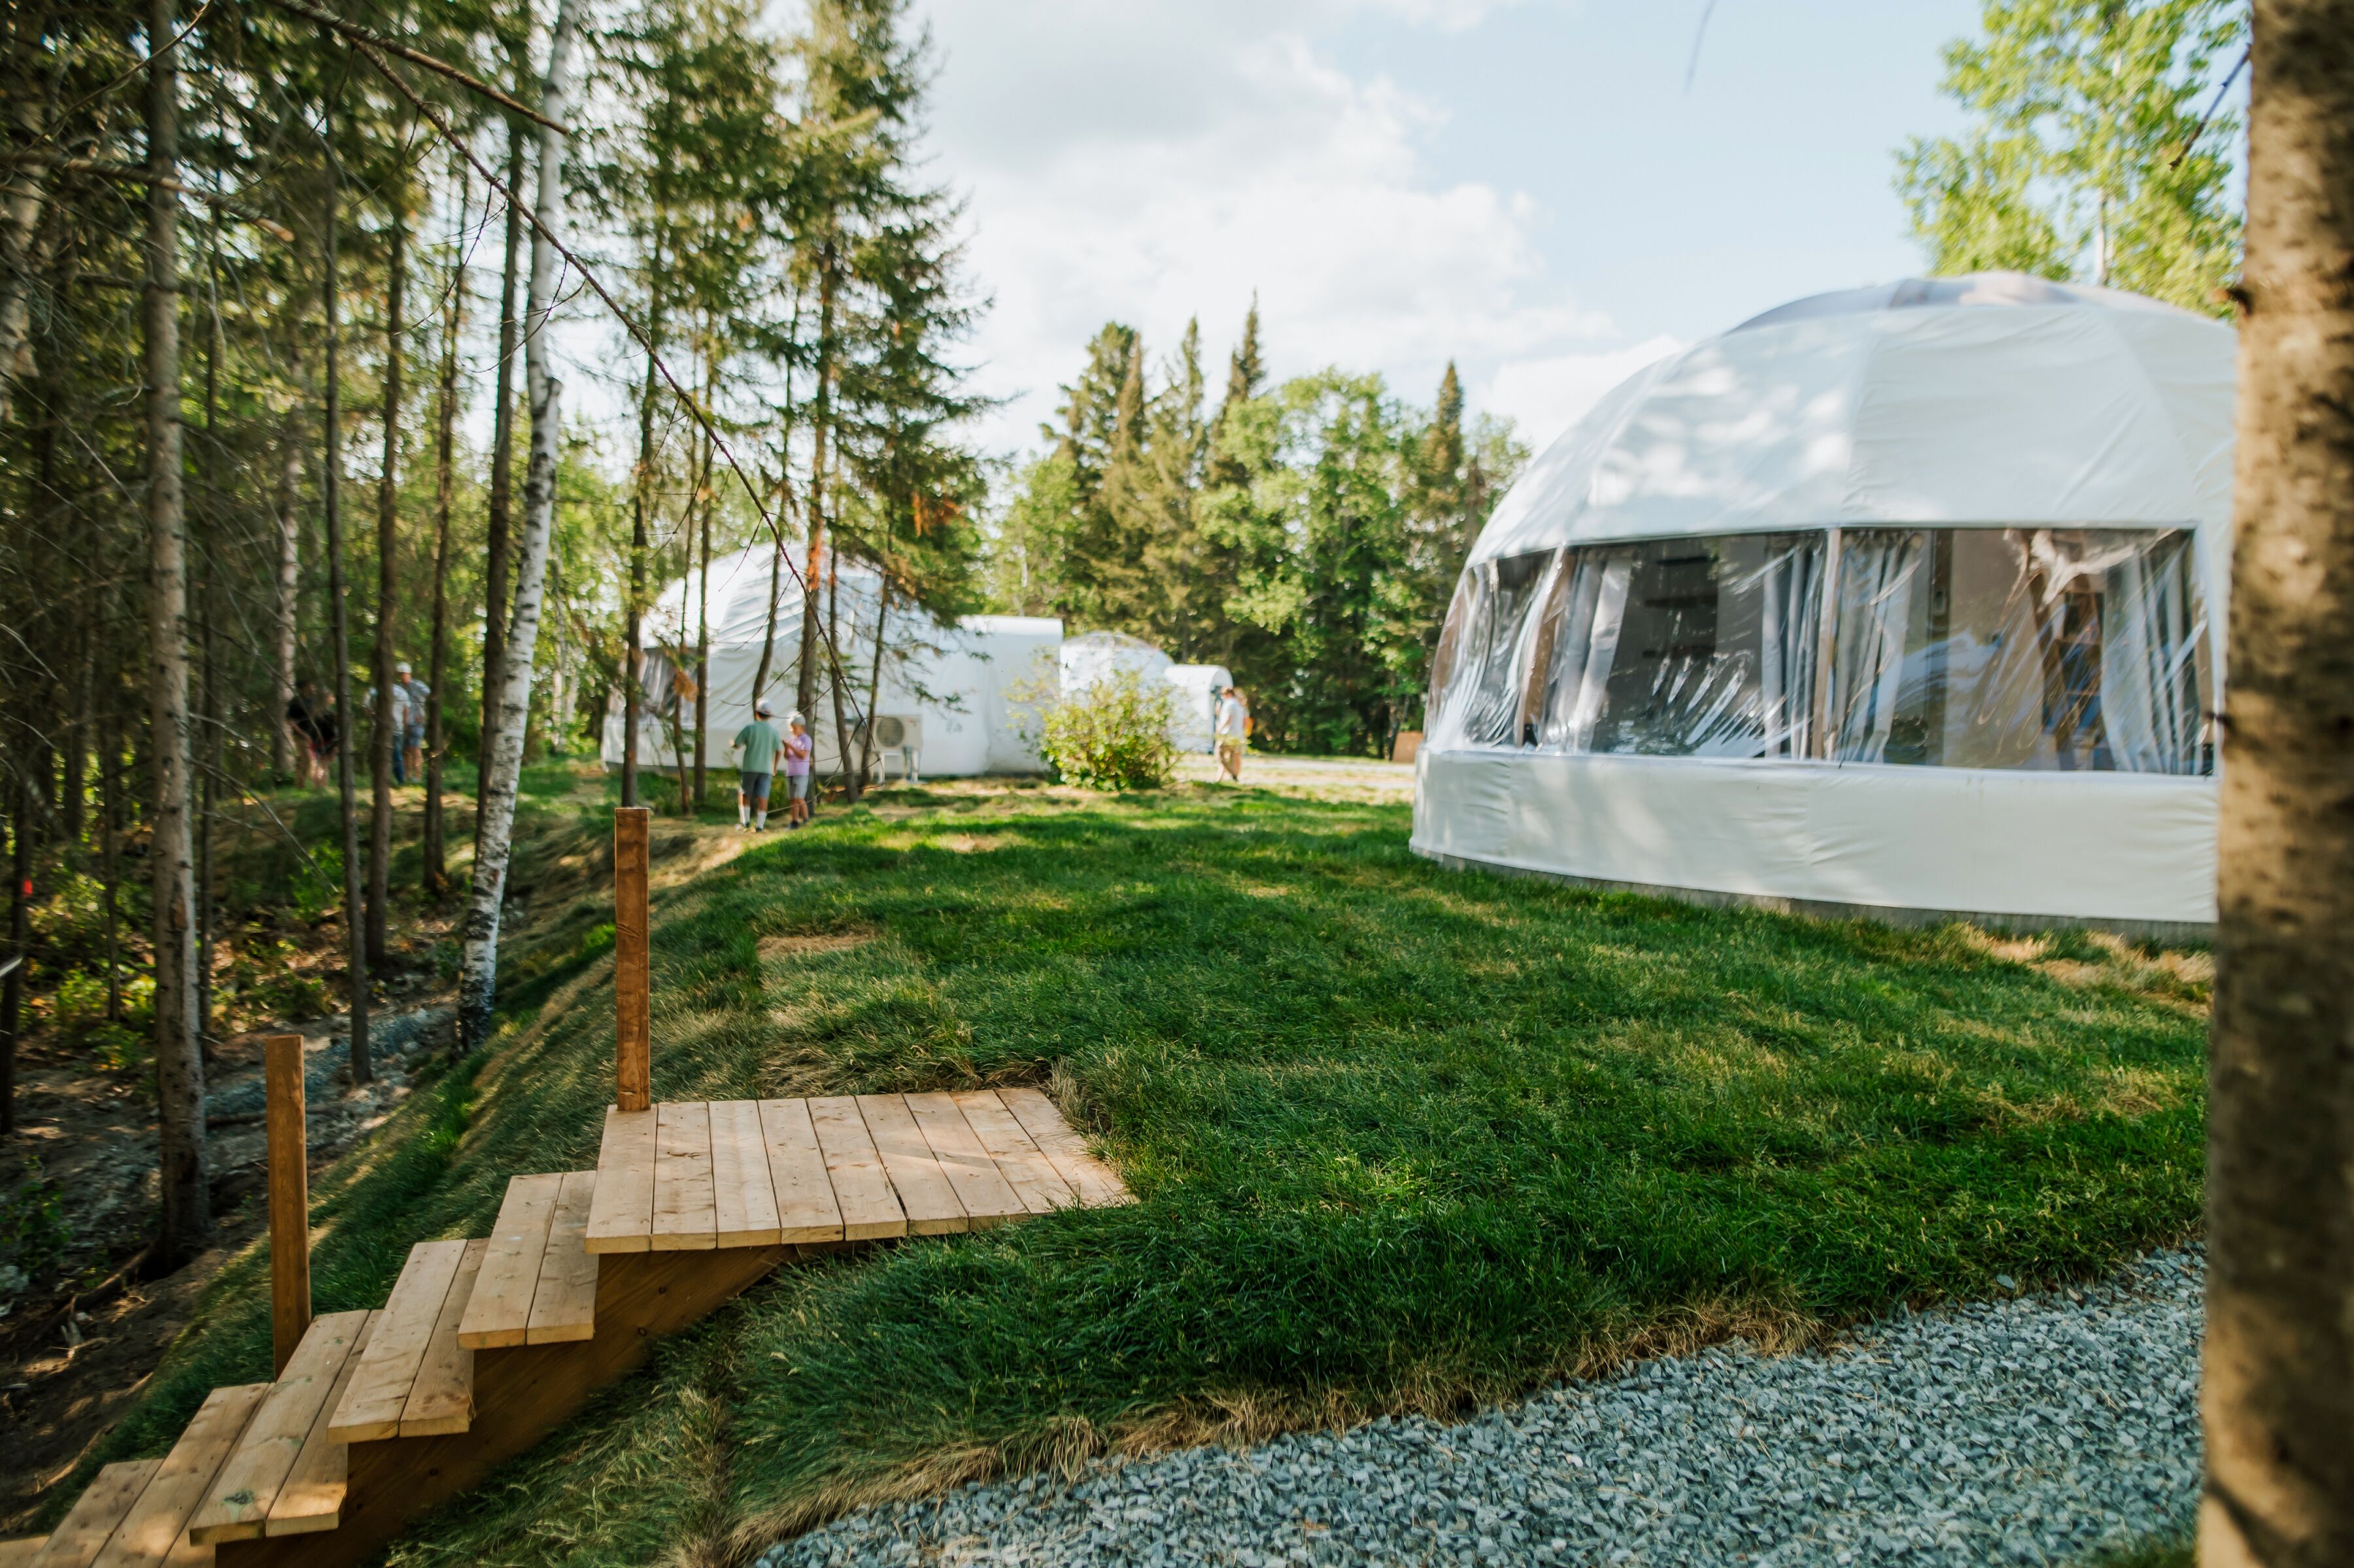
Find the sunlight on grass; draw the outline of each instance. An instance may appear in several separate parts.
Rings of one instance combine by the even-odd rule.
[[[2058,937],[2019,947],[1959,928],[1917,933],[1720,910],[1438,870],[1407,853],[1404,805],[1201,789],[1114,800],[966,787],[927,804],[828,814],[656,898],[655,1091],[670,1098],[1042,1084],[1093,1129],[1141,1202],[787,1268],[395,1552],[395,1562],[610,1565],[646,1561],[642,1542],[716,1558],[858,1502],[1003,1470],[1412,1409],[1438,1413],[1737,1331],[1787,1346],[1891,1305],[1993,1294],[1999,1272],[2033,1285],[2088,1277],[2198,1225],[2203,1129],[2203,1017],[2186,999],[2197,959]],[[510,1002],[521,1025],[461,1099],[403,1112],[407,1136],[448,1127],[455,1151],[417,1149],[333,1182],[334,1277],[386,1283],[409,1241],[484,1230],[509,1174],[591,1164],[612,1050],[609,969],[568,913]],[[151,1452],[207,1383],[267,1370],[260,1270],[244,1271],[160,1373],[135,1449]],[[2046,971],[2052,962],[2102,966],[2097,984]],[[985,836],[987,854],[943,848],[949,833]]]

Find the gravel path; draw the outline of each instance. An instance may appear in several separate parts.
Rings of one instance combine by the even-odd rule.
[[[1067,1486],[1037,1477],[861,1512],[764,1553],[758,1568],[843,1568],[871,1564],[1236,1564],[1530,1563],[1713,1565],[2061,1563],[2190,1519],[2200,1469],[2196,1394],[2203,1259],[2197,1249],[2150,1255],[2097,1290],[1900,1315],[1858,1330],[1829,1353],[1771,1358],[1737,1346],[1640,1365],[1609,1381],[1562,1386],[1458,1425],[1385,1418],[1345,1434],[1297,1436],[1246,1451],[1210,1448],[1089,1470]]]

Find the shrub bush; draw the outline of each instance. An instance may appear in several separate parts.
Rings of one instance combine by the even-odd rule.
[[[1121,671],[1043,708],[1039,751],[1059,779],[1095,790],[1127,790],[1163,787],[1170,780],[1177,754],[1168,734],[1173,715],[1174,691],[1165,682],[1144,682],[1134,672]]]

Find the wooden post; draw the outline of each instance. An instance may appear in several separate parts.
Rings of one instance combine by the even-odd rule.
[[[282,1372],[309,1327],[312,1312],[308,1228],[306,1115],[302,1036],[279,1033],[265,1040],[265,1095],[274,1371]]]
[[[625,1112],[651,1109],[649,908],[648,874],[650,807],[617,807],[614,824],[616,1044],[617,1047],[616,1108]]]

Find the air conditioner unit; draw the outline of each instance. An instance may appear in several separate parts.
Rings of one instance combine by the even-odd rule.
[[[873,722],[873,740],[877,750],[891,751],[922,748],[921,718],[917,715],[877,715]]]

